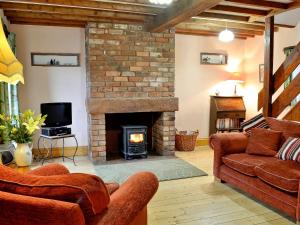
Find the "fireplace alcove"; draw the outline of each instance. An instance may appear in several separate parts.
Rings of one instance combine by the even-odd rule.
[[[162,114],[159,112],[142,112],[140,113],[113,113],[105,114],[106,134],[106,160],[112,160],[117,159],[122,157],[121,150],[123,146],[122,140],[123,136],[122,126],[132,125],[136,125],[147,126],[147,150],[150,155],[155,153],[156,151],[154,147],[153,140],[153,129],[154,125]]]

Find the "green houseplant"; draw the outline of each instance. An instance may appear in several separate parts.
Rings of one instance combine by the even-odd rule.
[[[16,149],[14,153],[15,161],[18,166],[27,166],[31,165],[32,161],[32,139],[34,134],[36,130],[40,129],[44,122],[46,118],[46,116],[39,115],[35,116],[33,111],[27,110],[23,113],[18,114],[20,115],[7,116],[3,114],[0,114],[0,129],[5,142],[12,141],[16,144]]]

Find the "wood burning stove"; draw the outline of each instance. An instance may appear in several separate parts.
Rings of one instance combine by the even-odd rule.
[[[145,126],[122,126],[123,132],[123,146],[122,151],[123,155],[126,160],[132,159],[138,157],[146,158],[147,156],[147,127]]]

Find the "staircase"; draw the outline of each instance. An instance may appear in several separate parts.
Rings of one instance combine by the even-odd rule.
[[[300,65],[300,42],[299,42],[292,53],[288,56],[275,73],[272,78],[272,86],[270,89],[271,94],[273,98],[270,110],[272,117],[277,117],[283,112],[287,113],[282,118],[288,120],[300,121],[300,101],[294,102],[295,98],[300,95],[300,71],[296,68]],[[263,88],[258,95],[258,111],[263,107],[264,101],[265,90]],[[282,86],[285,82],[296,69],[298,71],[297,73],[285,89],[282,88]],[[282,91],[275,99],[274,95],[279,89],[283,89]],[[296,104],[291,105],[292,102]]]

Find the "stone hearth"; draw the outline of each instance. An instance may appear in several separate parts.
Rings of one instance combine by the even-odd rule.
[[[106,160],[106,151],[108,150],[106,144],[106,128],[105,119],[108,114],[117,113],[132,113],[147,112],[160,113],[152,128],[152,142],[156,152],[162,155],[170,155],[174,154],[175,144],[175,113],[178,109],[178,99],[174,97],[175,59],[175,52],[174,31],[170,30],[163,33],[150,33],[145,31],[143,25],[102,23],[89,23],[86,30],[87,70],[87,99],[86,103],[89,116],[89,152],[90,158],[94,161],[101,160]]]

